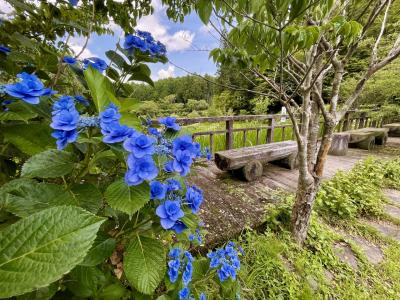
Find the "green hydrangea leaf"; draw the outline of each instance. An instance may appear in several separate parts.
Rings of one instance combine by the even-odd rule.
[[[80,297],[87,298],[94,296],[96,292],[99,288],[105,284],[106,280],[105,276],[101,270],[95,267],[91,267],[77,266],[68,274],[68,280],[66,280],[66,285],[69,290],[76,296]]]
[[[150,190],[149,185],[145,182],[137,186],[129,186],[121,179],[111,184],[107,189],[105,193],[105,198],[106,200],[112,208],[126,213],[130,215],[136,212],[140,209],[149,201],[150,195]]]
[[[97,236],[91,249],[90,249],[82,263],[79,265],[88,266],[95,266],[105,261],[112,253],[116,247],[116,243],[115,239],[111,238],[105,233],[99,232]]]
[[[45,183],[40,183],[33,179],[19,178],[21,179],[16,179],[7,183],[0,188],[0,205],[3,209],[20,217],[26,217],[34,213],[53,206],[69,205],[73,205],[75,204],[71,196],[71,194],[64,190],[63,187],[55,184]]]
[[[166,261],[164,247],[161,241],[151,238],[137,235],[131,242],[124,253],[124,271],[128,280],[139,292],[149,295],[153,293],[164,277],[166,269]]]
[[[103,198],[102,194],[98,188],[93,184],[87,183],[82,184],[76,184],[72,186],[71,191],[74,197],[75,201],[77,201],[78,205],[92,213],[97,213],[103,203]]]
[[[42,211],[20,220],[0,231],[0,298],[4,298],[19,295],[46,286],[62,277],[83,260],[87,252],[91,247],[100,226],[104,219],[96,216],[78,207],[70,206],[57,206]]]
[[[31,177],[52,178],[62,176],[68,174],[74,169],[75,156],[69,152],[52,149],[37,154],[28,159],[23,166],[21,174],[24,177]]]

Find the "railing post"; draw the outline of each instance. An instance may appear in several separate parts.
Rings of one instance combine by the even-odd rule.
[[[233,120],[229,120],[227,121],[226,122],[226,131],[227,129],[226,136],[226,150],[232,149],[233,147]]]
[[[347,131],[349,130],[350,118],[350,114],[351,113],[347,112],[344,117],[344,119],[342,131]]]
[[[366,124],[366,120],[367,114],[368,113],[364,112],[362,114],[361,112],[359,125],[358,127],[359,129],[364,128]]]
[[[274,140],[274,133],[275,121],[274,117],[272,117],[268,120],[268,124],[269,128],[267,130],[266,139],[266,143],[272,143]]]

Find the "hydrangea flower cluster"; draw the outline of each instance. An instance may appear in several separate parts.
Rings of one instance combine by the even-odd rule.
[[[185,250],[182,254],[181,248],[174,248],[170,250],[169,255],[170,259],[168,263],[168,275],[171,282],[173,283],[177,282],[180,273],[182,274],[182,278],[183,288],[178,292],[179,300],[191,299],[195,299],[190,296],[190,290],[189,285],[192,280],[193,272],[193,263],[194,259],[190,252]],[[204,293],[202,293],[200,299],[205,300],[206,298]]]
[[[207,254],[207,256],[210,260],[210,268],[217,269],[217,273],[220,281],[223,282],[229,278],[236,280],[236,272],[240,267],[240,261],[238,255],[238,251],[236,250],[236,246],[233,242],[229,242],[225,248],[221,248]]]
[[[45,88],[43,84],[35,74],[29,74],[25,72],[16,75],[21,80],[18,82],[13,84],[9,84],[4,86],[5,92],[9,95],[20,99],[30,104],[38,104],[40,101],[39,97],[44,96],[49,96],[55,94],[56,92],[49,88]]]
[[[51,128],[55,129],[51,136],[57,139],[56,143],[59,150],[64,149],[68,143],[75,142],[78,136],[77,128],[80,117],[78,112],[75,107],[74,99],[69,96],[61,96],[59,100],[55,102],[53,106],[52,117],[52,122],[50,125]]]
[[[91,57],[85,59],[81,62],[84,70],[88,68],[90,66],[102,73],[106,70],[108,66],[106,62],[104,60],[97,57]],[[79,62],[78,61],[77,59],[71,56],[64,56],[63,58],[63,62],[69,65],[74,65]]]
[[[122,142],[134,133],[134,130],[125,125],[121,125],[119,122],[121,116],[118,110],[118,108],[115,104],[111,103],[106,110],[100,113],[100,123],[101,131],[104,136],[103,138],[103,142],[111,144],[116,143]]]
[[[164,56],[166,53],[166,47],[160,41],[155,41],[151,34],[148,32],[137,30],[136,35],[130,34],[126,36],[123,46],[124,49],[131,53],[134,49],[138,49],[142,52],[149,52],[153,56]]]

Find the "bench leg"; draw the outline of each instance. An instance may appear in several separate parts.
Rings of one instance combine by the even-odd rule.
[[[285,158],[280,160],[272,161],[270,163],[286,168],[292,170],[297,168],[298,166],[297,153],[294,153]]]
[[[263,173],[263,166],[261,162],[257,160],[253,160],[248,163],[242,168],[240,169],[241,177],[248,181],[253,181],[261,177]]]
[[[372,150],[374,148],[375,144],[375,137],[370,137],[366,139],[357,143],[350,144],[351,147],[354,148],[358,148],[366,150]]]
[[[377,136],[375,139],[375,143],[376,145],[380,145],[385,146],[387,142],[388,136],[388,134],[386,133],[382,134],[381,136]]]

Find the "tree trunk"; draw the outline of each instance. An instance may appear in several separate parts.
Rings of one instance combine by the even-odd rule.
[[[304,180],[300,180],[298,184],[296,195],[296,200],[292,211],[291,220],[292,234],[294,239],[299,245],[303,245],[306,239],[310,221],[313,206],[319,186],[319,178],[312,178],[311,176]]]

